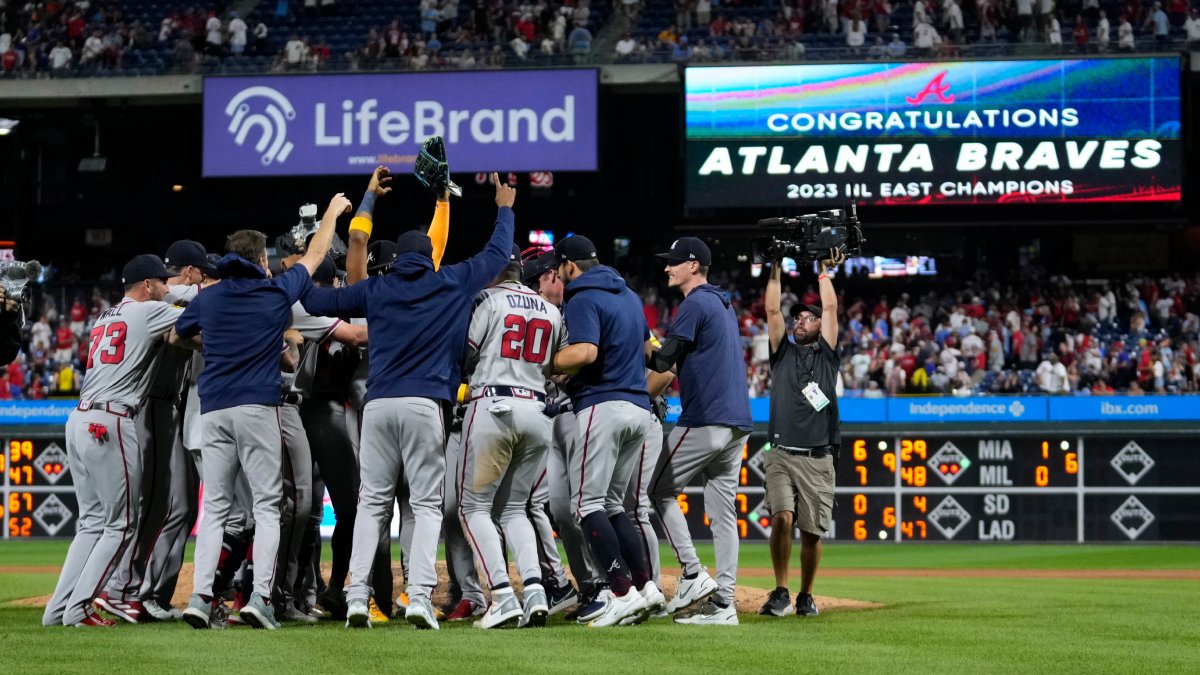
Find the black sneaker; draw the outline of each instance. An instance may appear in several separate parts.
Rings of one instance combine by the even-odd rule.
[[[782,617],[790,615],[796,611],[791,601],[788,589],[780,587],[778,587],[771,592],[767,600],[760,610],[760,615],[768,615]]]
[[[796,604],[795,611],[798,616],[816,616],[820,613],[816,606],[812,594],[798,593],[796,599]]]
[[[591,609],[591,606],[595,604],[598,596],[603,587],[596,585],[588,589],[582,590],[578,603],[573,610],[564,616],[564,619],[568,621],[577,621],[580,614],[585,608]]]
[[[549,588],[548,593],[549,614],[553,615],[580,603],[580,596],[572,586],[568,585],[564,588]]]

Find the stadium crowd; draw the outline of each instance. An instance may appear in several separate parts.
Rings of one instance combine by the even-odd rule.
[[[1061,276],[1019,283],[943,281],[925,291],[882,293],[852,278],[838,280],[842,330],[838,348],[842,359],[841,396],[881,397],[908,394],[1033,394],[1086,395],[1200,392],[1200,275],[1142,276],[1104,282],[1071,280]],[[36,399],[77,394],[85,376],[90,327],[100,313],[119,300],[120,290],[79,292],[79,288],[45,288],[26,318],[23,353],[0,372],[0,399]],[[748,389],[751,396],[769,396],[771,384],[765,312],[761,293],[766,280],[738,274],[713,274],[713,282],[725,288],[739,315],[745,350]],[[658,335],[666,335],[681,297],[656,280],[638,282],[647,323]],[[819,304],[814,283],[800,279],[789,285],[785,278],[782,305],[785,316],[796,303]]]
[[[805,59],[894,59],[916,57],[998,56],[1019,53],[1088,53],[1173,50],[1200,40],[1200,14],[1185,0],[911,0],[611,0],[522,0],[424,0],[399,7],[384,0],[282,0],[258,3],[245,17],[213,0],[194,4],[159,0],[96,2],[92,0],[0,1],[0,73],[8,77],[38,77],[54,75],[148,75],[197,72],[234,74],[271,71],[470,68],[622,62],[795,61]]]

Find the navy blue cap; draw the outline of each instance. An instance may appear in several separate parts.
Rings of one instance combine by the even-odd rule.
[[[396,243],[397,247],[396,255],[408,253],[416,253],[432,259],[433,253],[432,241],[427,234],[418,230],[409,230],[399,236]]]
[[[674,241],[669,252],[657,254],[658,258],[665,258],[670,265],[675,265],[690,261],[696,261],[705,266],[711,265],[712,259],[710,248],[701,240],[694,237],[683,237]]]
[[[208,260],[208,255],[204,246],[197,242],[190,240],[181,240],[173,243],[167,250],[163,260],[164,264],[178,269],[188,266],[192,266],[200,268],[207,272],[211,271]]]
[[[586,237],[575,235],[566,238],[559,241],[554,250],[559,264],[569,261],[597,260],[596,246]]]
[[[510,254],[510,262],[522,263],[522,250],[518,244],[514,243],[512,246],[512,250]]]
[[[161,258],[153,254],[143,254],[135,257],[126,264],[122,271],[122,283],[128,285],[150,279],[157,279],[166,280],[172,276],[167,270]]]
[[[330,285],[332,285],[335,277],[337,276],[337,268],[332,258],[326,256],[313,273],[312,278],[314,282]]]
[[[368,248],[368,254],[367,258],[368,272],[377,272],[381,270],[389,268],[394,262],[397,256],[397,244],[389,240],[378,240],[371,243]]]
[[[556,255],[554,251],[548,251],[535,258],[526,261],[523,266],[523,281],[527,284],[537,280],[546,272],[555,269],[558,263]]]

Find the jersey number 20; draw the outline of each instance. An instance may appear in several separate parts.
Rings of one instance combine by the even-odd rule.
[[[519,315],[513,314],[505,316],[504,323],[505,330],[501,342],[501,357],[520,360],[535,364],[542,364],[547,358],[549,345],[554,327],[548,320],[538,318],[527,320]]]
[[[122,362],[125,352],[125,346],[127,331],[127,325],[123,322],[117,322],[106,325],[95,327],[90,334],[90,346],[87,364],[88,369],[93,368],[93,360],[98,354],[100,363],[105,364],[116,364]],[[108,339],[108,346],[101,349],[101,344]]]

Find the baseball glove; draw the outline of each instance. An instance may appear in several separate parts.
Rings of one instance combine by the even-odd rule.
[[[453,196],[462,196],[462,189],[450,179],[449,170],[443,139],[439,136],[434,136],[424,142],[414,165],[414,173],[421,184],[432,190],[440,198],[447,189]]]

